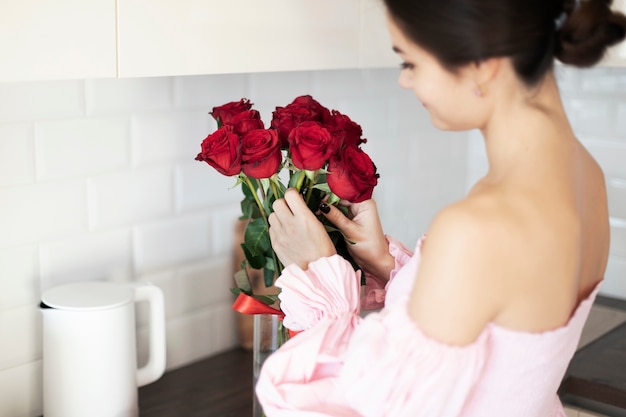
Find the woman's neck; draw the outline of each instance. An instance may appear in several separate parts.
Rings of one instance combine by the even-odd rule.
[[[530,91],[509,80],[494,83],[495,90],[490,114],[481,130],[484,138],[489,166],[488,179],[497,181],[505,177],[521,163],[531,161],[535,163],[544,151],[556,143],[573,138],[573,134],[565,113],[554,74],[550,72],[538,86]]]

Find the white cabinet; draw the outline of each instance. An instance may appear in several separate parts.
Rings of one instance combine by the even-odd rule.
[[[118,65],[120,77],[248,72],[308,70],[338,68],[353,68],[358,66],[360,0],[191,0],[118,0]]]
[[[365,68],[374,67],[398,67],[401,61],[399,57],[392,50],[392,44],[387,27],[385,6],[382,0],[361,0],[361,11],[359,31],[359,37],[360,41],[359,50],[359,67]]]
[[[116,77],[115,0],[1,0],[0,8],[0,82],[29,80]]]

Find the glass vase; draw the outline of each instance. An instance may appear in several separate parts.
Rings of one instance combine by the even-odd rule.
[[[265,416],[257,398],[255,390],[261,368],[265,360],[283,344],[288,340],[288,330],[283,326],[282,321],[278,315],[268,314],[254,314],[253,341],[253,417],[263,417]]]

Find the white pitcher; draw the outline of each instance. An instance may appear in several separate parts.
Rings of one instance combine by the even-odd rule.
[[[138,417],[138,387],[156,381],[165,371],[165,326],[163,294],[158,287],[151,285],[134,285],[94,281],[68,284],[52,288],[43,293],[40,308],[43,315],[43,373],[44,417]],[[134,302],[147,301],[150,306],[150,343],[148,364],[137,370]]]

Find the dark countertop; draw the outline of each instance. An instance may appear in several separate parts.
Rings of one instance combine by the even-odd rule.
[[[139,389],[140,417],[247,417],[252,415],[252,352],[241,349],[234,349],[184,367],[168,372],[156,382]],[[626,416],[626,322],[581,349],[576,353],[569,366],[559,392],[564,403],[611,416],[619,417]],[[605,297],[598,297],[597,304],[626,311],[626,302]]]
[[[169,372],[155,382],[139,389],[139,405],[141,417],[247,417],[252,416],[252,352],[241,349],[235,349]]]

